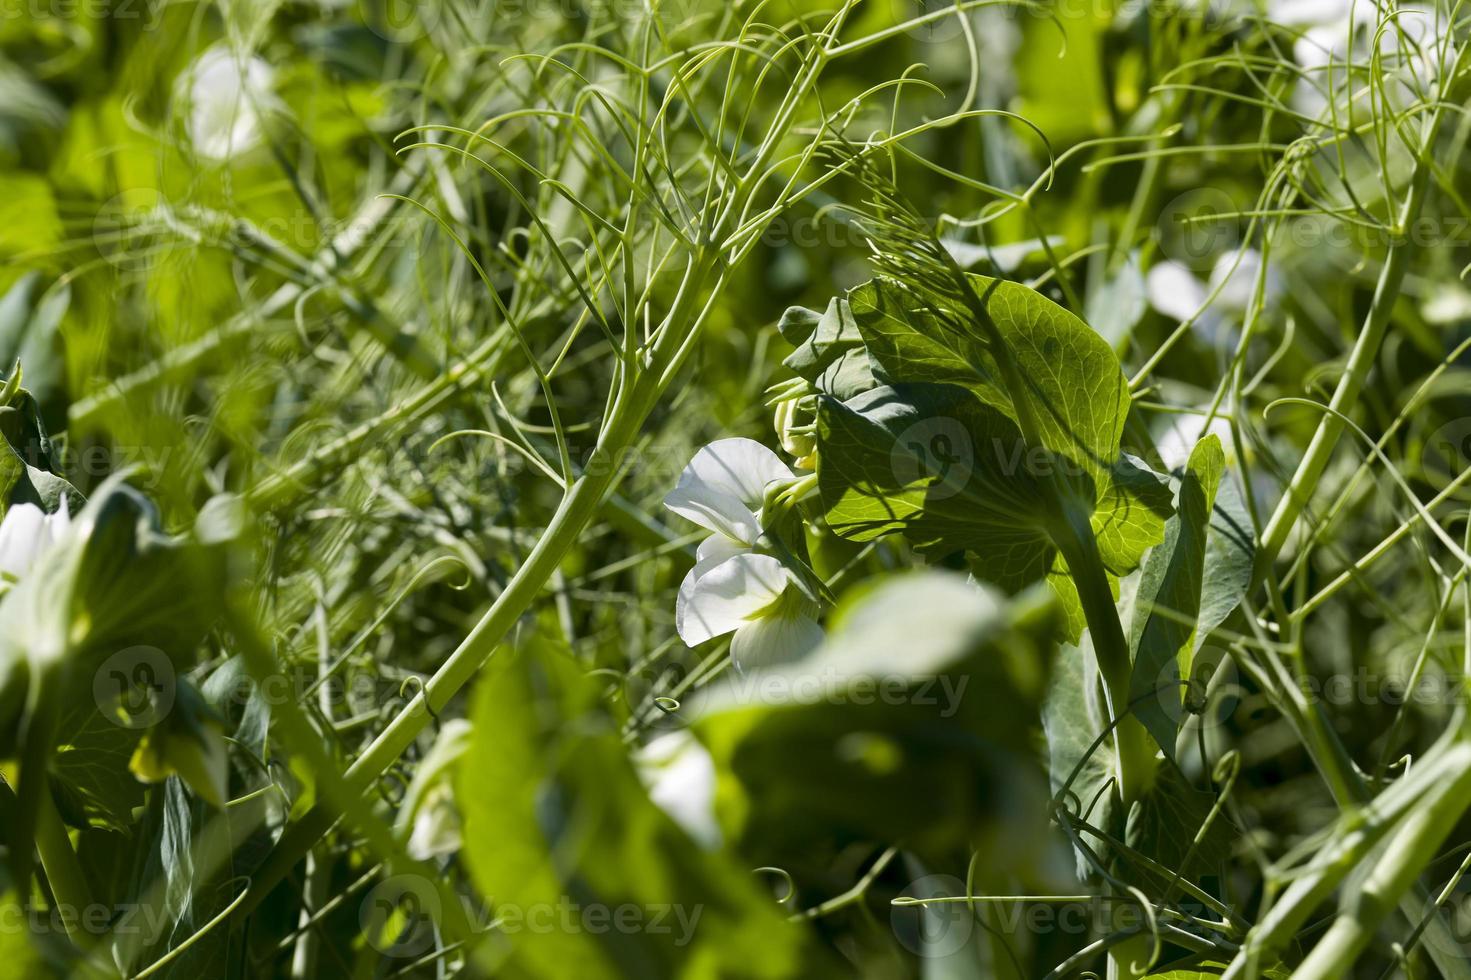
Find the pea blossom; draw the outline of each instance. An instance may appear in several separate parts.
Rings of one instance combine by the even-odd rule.
[[[702,564],[752,551],[763,532],[761,515],[766,489],[775,482],[796,480],[795,474],[771,450],[751,439],[731,438],[717,441],[699,450],[682,472],[675,488],[665,498],[665,505],[672,511],[713,533],[698,546],[697,557]]]
[[[63,496],[59,510],[52,514],[46,514],[41,508],[29,503],[12,505],[0,523],[0,590],[18,581],[31,571],[38,560],[60,541],[71,525],[68,503]]]
[[[775,557],[748,553],[718,560],[711,559],[698,563],[681,584],[676,607],[676,628],[681,638],[691,647],[732,632],[731,657],[736,667],[742,670],[801,659],[822,641],[824,633],[814,618],[816,605],[802,594],[788,570]]]
[[[1146,283],[1147,300],[1156,311],[1183,322],[1188,320],[1199,336],[1213,347],[1225,349],[1232,345],[1255,290],[1262,261],[1260,253],[1252,249],[1224,253],[1218,260],[1208,281],[1203,281],[1184,265],[1170,260],[1157,263],[1149,272]],[[1283,285],[1279,275],[1269,266],[1266,273],[1264,307],[1269,307],[1282,291]]]
[[[708,750],[688,732],[676,731],[660,735],[638,750],[634,756],[635,766],[652,802],[663,811],[697,843],[708,849],[718,848],[722,835],[715,816],[714,803],[717,778],[715,765]]]
[[[712,533],[697,548],[697,561],[680,586],[676,609],[676,626],[680,636],[690,647],[732,632],[731,657],[738,669],[799,658],[818,644],[824,634],[814,619],[815,605],[805,597],[783,564],[774,557],[753,553],[763,534],[762,509],[768,489],[777,484],[796,482],[796,475],[775,453],[751,439],[734,438],[717,441],[701,449],[683,471],[675,488],[665,498],[666,507]]]
[[[195,149],[201,156],[217,161],[229,160],[254,148],[262,139],[264,110],[274,104],[271,94],[274,77],[272,68],[258,57],[241,55],[223,46],[216,46],[201,54],[186,71],[184,79],[189,108],[187,130]]]

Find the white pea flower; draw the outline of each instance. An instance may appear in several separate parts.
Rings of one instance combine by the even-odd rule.
[[[751,551],[762,534],[761,511],[767,487],[776,482],[796,480],[795,475],[773,451],[750,439],[732,438],[714,442],[698,451],[682,472],[675,488],[665,498],[665,504],[671,511],[714,533],[698,547],[699,566]]]
[[[1349,85],[1346,64],[1351,56],[1360,63],[1369,57],[1368,47],[1381,21],[1380,5],[1374,0],[1270,0],[1268,14],[1272,21],[1302,31],[1292,48],[1295,60],[1310,76],[1294,90],[1294,108],[1305,115],[1316,117],[1327,108],[1326,94],[1330,84],[1341,92]],[[1378,48],[1391,75],[1398,75],[1402,86],[1386,89],[1407,99],[1418,98],[1416,80],[1430,87],[1439,68],[1435,44],[1442,27],[1433,8],[1420,4],[1399,4],[1392,20],[1387,20]]]
[[[722,837],[714,812],[716,769],[708,750],[688,732],[674,731],[659,736],[635,752],[634,760],[638,775],[648,791],[650,799],[696,842],[709,850],[719,847]]]
[[[1175,415],[1157,439],[1157,450],[1166,469],[1175,470],[1185,466],[1198,443],[1211,435],[1216,435],[1221,442],[1227,466],[1233,466],[1236,462],[1235,444],[1230,420],[1218,415],[1207,424],[1204,416],[1191,414]]]
[[[422,760],[407,790],[397,818],[396,831],[405,841],[406,854],[417,860],[426,860],[453,853],[460,849],[462,824],[455,798],[453,777],[457,763],[471,745],[472,725],[464,719],[453,719],[444,723],[432,747]]]
[[[1227,252],[1219,258],[1208,281],[1203,281],[1184,265],[1170,260],[1159,262],[1150,270],[1146,282],[1146,291],[1149,303],[1156,311],[1180,321],[1192,320],[1192,327],[1206,343],[1221,350],[1232,347],[1255,290],[1262,261],[1260,253],[1253,249]],[[1266,273],[1263,306],[1268,309],[1283,292],[1283,284],[1277,271],[1269,266]]]
[[[786,568],[775,557],[747,553],[736,556],[703,560],[687,575],[680,588],[676,608],[676,631],[690,647],[732,632],[731,659],[739,670],[798,660],[820,644],[824,634],[814,618],[816,607],[798,588]]]
[[[19,580],[29,573],[39,559],[60,541],[71,525],[68,503],[64,496],[56,513],[48,514],[39,507],[28,503],[13,505],[0,522],[0,589]]]
[[[201,54],[185,72],[183,77],[189,108],[187,130],[196,151],[204,157],[218,161],[228,160],[252,149],[260,143],[263,133],[262,121],[265,110],[274,104],[271,90],[274,80],[273,69],[258,57],[238,54],[226,46],[215,46]]]

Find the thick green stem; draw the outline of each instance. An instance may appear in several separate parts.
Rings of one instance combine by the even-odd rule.
[[[1128,645],[1091,527],[1080,514],[1070,521],[1064,518],[1054,532],[1054,539],[1062,553],[1079,594],[1108,701],[1110,720],[1116,723],[1115,738],[1120,799],[1125,811],[1147,791],[1152,781],[1155,751],[1152,740],[1138,719],[1129,712],[1132,668]]]
[[[36,830],[36,844],[42,866],[64,925],[73,936],[77,935],[91,905],[90,889],[59,813],[51,797],[49,787],[41,787]]]
[[[1293,976],[1299,980],[1329,980],[1350,975],[1352,967],[1377,930],[1427,866],[1436,859],[1439,848],[1471,803],[1471,771],[1463,771],[1458,777],[1434,789],[1404,821],[1388,843],[1368,878],[1353,892],[1341,914]]]
[[[1296,875],[1279,902],[1248,934],[1247,941],[1224,975],[1222,980],[1238,980],[1257,975],[1273,954],[1293,939],[1312,913],[1414,806],[1424,803],[1434,806],[1448,793],[1461,799],[1471,787],[1465,784],[1471,777],[1471,744],[1449,744],[1420,762],[1412,773],[1389,788],[1361,810],[1350,810],[1340,819],[1344,831],[1313,860],[1311,868]]]

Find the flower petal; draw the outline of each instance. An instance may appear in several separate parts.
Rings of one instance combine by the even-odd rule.
[[[1220,291],[1212,305],[1228,312],[1244,312],[1249,305],[1256,288],[1257,280],[1262,264],[1261,254],[1254,249],[1246,249],[1239,252],[1228,252],[1219,259],[1212,273],[1209,288],[1212,292],[1220,285]],[[1277,292],[1279,283],[1273,269],[1269,268],[1264,289],[1264,302],[1270,303]]]
[[[47,540],[47,517],[42,509],[30,503],[12,505],[0,523],[0,576],[18,579],[28,572]]]
[[[693,839],[706,848],[719,847],[721,832],[715,816],[714,801],[716,786],[716,769],[709,751],[687,732],[677,731],[659,736],[635,753],[635,764],[652,802],[662,810]]]
[[[737,498],[706,486],[680,485],[670,492],[664,500],[665,506],[675,513],[706,529],[747,545],[753,545],[759,538],[762,531],[759,519],[754,512]]]
[[[773,451],[753,440],[742,438],[731,438],[714,442],[699,450],[681,474],[678,483],[680,489],[701,488],[734,497],[753,511],[759,511],[767,486],[775,481],[796,479],[794,474]]]
[[[725,560],[751,551],[751,546],[722,534],[717,533],[703,540],[697,548],[697,561],[702,562],[713,560],[717,564]]]
[[[799,613],[764,617],[750,622],[738,628],[731,642],[731,658],[738,670],[747,671],[800,660],[818,646],[825,637],[822,628],[808,616]]]
[[[1164,315],[1183,322],[1199,313],[1208,295],[1204,285],[1187,267],[1172,261],[1156,263],[1149,271],[1146,282],[1146,293],[1151,307]]]
[[[676,630],[687,645],[693,646],[737,629],[747,623],[751,617],[776,601],[788,584],[788,573],[777,559],[766,555],[744,554],[722,561],[700,562],[687,576],[681,587],[676,610]]]

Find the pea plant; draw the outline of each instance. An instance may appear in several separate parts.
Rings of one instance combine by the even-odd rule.
[[[1471,977],[1471,718],[1471,401],[1470,12],[1460,0],[586,0],[99,3],[0,13],[0,951],[17,977],[825,976],[1027,978]]]

